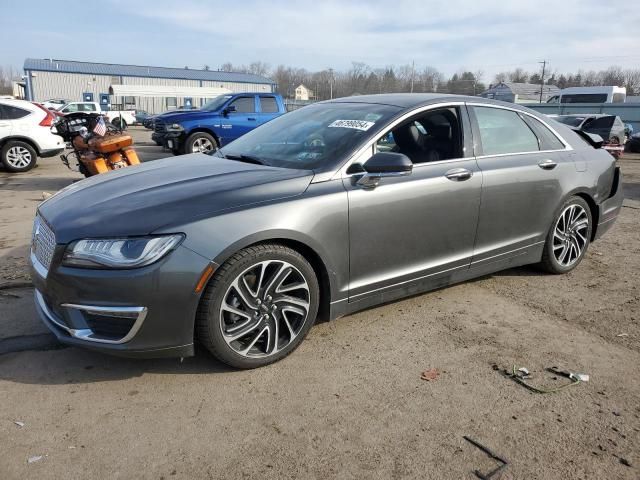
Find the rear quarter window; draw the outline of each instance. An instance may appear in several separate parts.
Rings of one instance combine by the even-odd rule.
[[[0,119],[9,120],[14,120],[22,118],[30,114],[31,112],[27,110],[17,107],[10,105],[2,104],[0,107]]]
[[[533,130],[539,141],[540,146],[540,150],[558,150],[563,149],[566,147],[559,138],[546,126],[542,122],[535,118],[524,114],[522,117],[532,130]]]

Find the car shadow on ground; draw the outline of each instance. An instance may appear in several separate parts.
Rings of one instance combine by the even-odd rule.
[[[636,200],[640,200],[640,183],[628,182],[623,182],[623,191],[625,199]]]
[[[0,176],[0,188],[4,191],[21,191],[36,192],[40,191],[55,192],[83,178],[79,173],[78,178],[68,177],[53,177],[29,176],[28,172],[23,174],[12,174],[5,176]]]
[[[84,384],[100,382],[118,381],[136,378],[149,374],[183,375],[227,373],[238,371],[216,360],[205,348],[196,347],[196,356],[182,359],[177,358],[159,359],[140,359],[116,357],[84,349],[60,345],[59,349],[43,351],[33,351],[0,355],[0,380],[25,384],[51,385]]]

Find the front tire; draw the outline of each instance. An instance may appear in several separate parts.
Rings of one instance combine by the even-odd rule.
[[[185,153],[209,153],[217,150],[219,147],[217,142],[213,136],[205,132],[196,132],[189,136],[186,141],[184,147]]]
[[[117,117],[112,120],[112,125],[113,125],[120,130],[126,130],[128,125],[126,121],[125,120],[118,117]]]
[[[203,294],[196,317],[196,330],[198,338],[217,359],[233,367],[244,369],[260,367],[282,359],[298,347],[316,320],[319,302],[319,286],[315,272],[307,260],[298,252],[279,244],[264,244],[244,249],[234,255],[219,268]]]
[[[36,164],[37,158],[37,154],[34,148],[29,144],[22,141],[15,140],[6,142],[0,151],[0,160],[7,171],[16,173],[30,171]]]
[[[586,201],[581,197],[573,196],[564,203],[553,223],[549,232],[545,243],[541,265],[543,269],[550,273],[557,274],[564,274],[574,269],[582,260],[590,243],[592,231],[592,218],[590,208]]]

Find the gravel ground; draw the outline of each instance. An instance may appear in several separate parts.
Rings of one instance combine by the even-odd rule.
[[[474,469],[489,470],[498,464],[462,438],[464,434],[473,437],[510,461],[501,479],[640,479],[640,307],[640,157],[628,155],[621,162],[625,180],[626,204],[612,232],[592,246],[580,267],[566,276],[546,276],[529,267],[511,270],[316,325],[296,353],[275,365],[252,371],[233,371],[219,364],[203,351],[186,360],[124,360],[73,348],[59,348],[34,316],[30,288],[0,290],[0,478],[145,478],[302,478],[306,479],[349,478],[474,478]],[[29,282],[25,261],[33,213],[44,191],[55,191],[79,177],[53,159],[44,159],[36,170],[19,176],[0,172],[0,284]],[[514,364],[527,367],[533,374],[531,382],[551,387],[566,383],[543,370],[552,366],[590,374],[590,380],[550,395],[532,393],[500,373]],[[135,132],[143,159],[163,156],[159,148],[142,144],[149,134],[141,129]],[[440,373],[434,381],[420,380],[421,372],[434,368]]]

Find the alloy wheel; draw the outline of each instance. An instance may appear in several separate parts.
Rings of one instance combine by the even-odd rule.
[[[309,314],[310,298],[309,285],[303,274],[292,264],[281,260],[270,260],[258,263],[248,268],[235,278],[225,294],[219,312],[220,326],[225,342],[238,354],[247,357],[265,357],[273,355],[285,348],[301,333]]]
[[[26,168],[31,164],[32,160],[32,156],[28,149],[20,146],[15,146],[10,148],[7,152],[6,156],[6,160],[9,165],[15,168]]]
[[[209,139],[205,138],[197,138],[192,145],[192,153],[206,153],[212,151],[214,148],[213,143]]]
[[[561,214],[556,223],[553,236],[553,251],[555,259],[561,266],[566,267],[573,265],[580,257],[588,242],[589,217],[585,209],[581,205],[573,204],[566,207]]]

